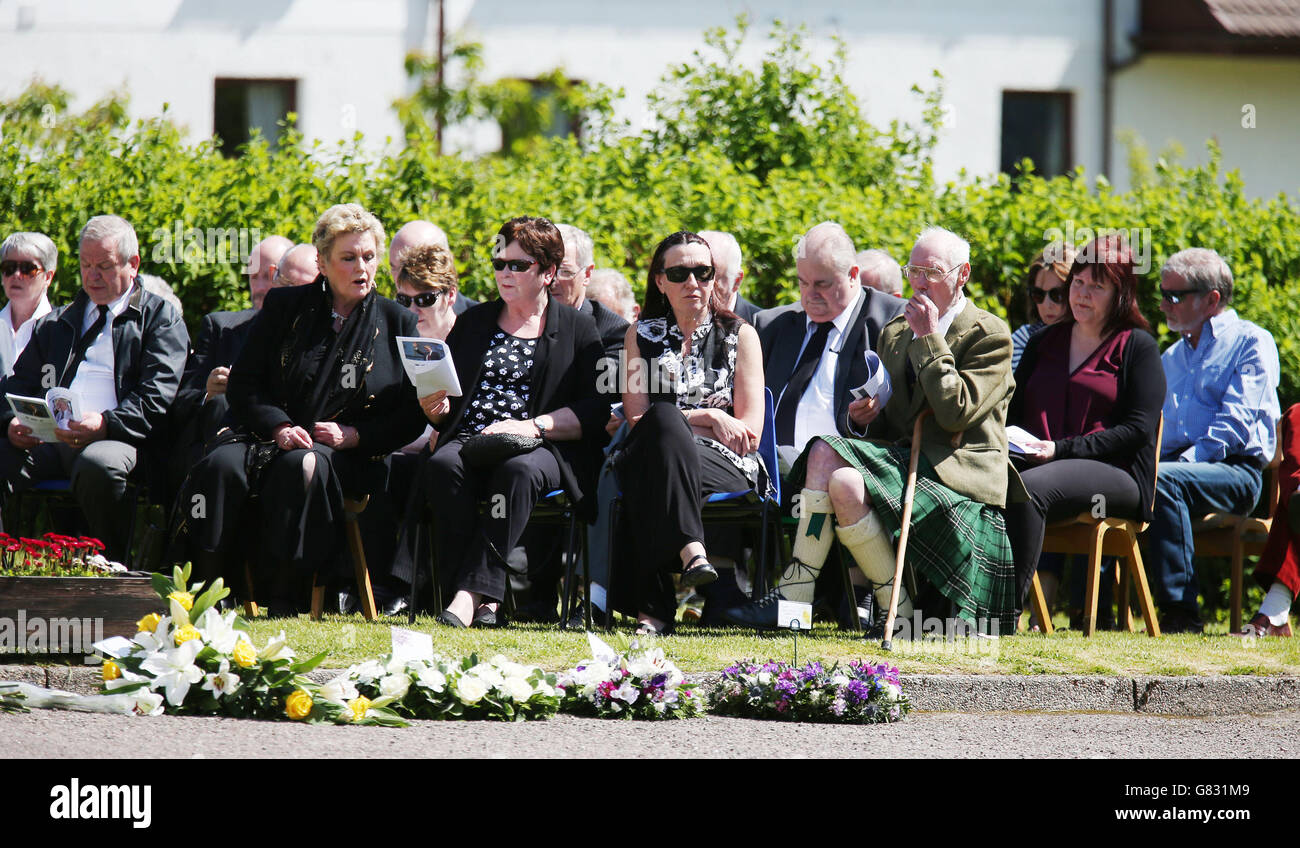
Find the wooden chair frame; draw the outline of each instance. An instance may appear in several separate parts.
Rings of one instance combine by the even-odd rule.
[[[1129,581],[1136,586],[1148,636],[1158,637],[1160,633],[1155,607],[1136,538],[1147,529],[1148,523],[1134,520],[1108,517],[1096,517],[1090,512],[1083,512],[1073,519],[1047,525],[1042,548],[1042,553],[1082,554],[1088,556],[1084,614],[1084,635],[1089,638],[1095,634],[1100,583],[1101,560],[1103,556],[1115,556],[1125,559],[1124,566],[1117,565],[1118,592],[1116,598],[1118,609],[1118,625],[1129,630],[1133,629],[1129,604]],[[1045,634],[1053,632],[1050,615],[1036,569],[1030,591],[1031,604]],[[1163,412],[1157,425],[1155,473],[1158,478],[1163,429]],[[1154,507],[1155,489],[1153,484],[1152,496]]]

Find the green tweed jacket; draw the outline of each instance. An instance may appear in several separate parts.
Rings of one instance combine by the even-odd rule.
[[[916,417],[928,406],[934,413],[922,426],[922,450],[943,485],[975,501],[1005,508],[1010,484],[1013,502],[1024,499],[1023,485],[1008,461],[1006,418],[1014,387],[1011,366],[1012,344],[1009,329],[1005,322],[968,301],[943,338],[935,334],[916,339],[902,314],[888,323],[881,333],[877,351],[894,384],[892,397],[867,432],[869,436],[909,441]],[[910,360],[916,380],[910,387],[907,369]]]

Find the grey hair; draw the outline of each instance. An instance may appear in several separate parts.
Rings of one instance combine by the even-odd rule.
[[[901,268],[898,262],[885,250],[876,248],[862,251],[857,255],[860,277],[863,272],[880,268],[880,281],[885,287],[885,291],[895,294],[900,294],[903,290],[903,284]]]
[[[718,242],[717,250],[718,254],[714,259],[715,266],[720,265],[726,268],[730,276],[734,277],[741,269],[743,259],[741,249],[737,240],[734,235],[728,232],[707,230],[697,233],[713,246],[714,240]],[[727,280],[729,285],[732,280]]]
[[[587,298],[602,301],[607,297],[619,306],[618,312],[627,319],[632,314],[636,305],[636,300],[630,284],[625,276],[615,268],[594,269],[587,290]]]
[[[114,215],[101,215],[92,217],[81,230],[78,240],[79,246],[87,241],[101,241],[115,238],[115,254],[120,264],[125,264],[131,259],[139,256],[138,241],[136,233],[131,224],[121,217]]]
[[[928,226],[921,233],[916,240],[914,247],[930,241],[938,242],[938,251],[945,259],[949,265],[949,269],[970,263],[970,246],[967,241],[951,231],[937,226]]]
[[[1167,259],[1161,270],[1162,277],[1168,273],[1175,273],[1184,278],[1192,288],[1207,292],[1219,291],[1221,303],[1227,304],[1231,302],[1234,286],[1232,273],[1226,262],[1216,251],[1206,248],[1188,248],[1174,254]]]
[[[854,266],[856,252],[854,244],[851,238],[840,224],[828,220],[813,226],[799,240],[796,247],[796,258],[809,256],[814,252],[820,253],[830,261],[840,274],[846,273]]]
[[[575,256],[575,261],[581,270],[594,265],[594,246],[591,237],[584,231],[574,226],[566,224],[556,224],[566,248],[572,245]]]
[[[0,260],[13,251],[27,251],[36,255],[44,269],[51,272],[56,271],[58,251],[53,241],[47,236],[41,233],[33,232],[17,232],[6,237],[0,247]]]

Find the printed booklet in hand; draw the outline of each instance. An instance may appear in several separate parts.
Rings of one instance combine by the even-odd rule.
[[[49,390],[44,398],[34,398],[11,394],[6,394],[9,403],[20,423],[32,430],[32,435],[44,442],[56,442],[55,428],[67,430],[71,421],[80,421],[82,417],[82,403],[79,395],[69,389],[56,387]]]
[[[417,396],[424,397],[446,389],[449,396],[460,397],[462,392],[449,348],[442,340],[412,337],[397,337],[399,348],[406,373],[417,390]]]

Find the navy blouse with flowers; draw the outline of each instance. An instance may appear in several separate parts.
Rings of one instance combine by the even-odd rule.
[[[494,336],[485,355],[480,381],[468,405],[465,415],[465,424],[461,432],[463,437],[478,433],[491,424],[506,419],[523,420],[528,418],[528,404],[531,394],[530,382],[538,339],[520,339],[499,330]]]
[[[733,394],[740,320],[715,317],[697,327],[691,336],[690,353],[683,355],[685,336],[672,317],[637,321],[638,349],[648,365],[648,396],[651,403],[663,401],[673,403],[681,410],[718,408],[734,416]],[[718,452],[734,465],[760,492],[770,490],[766,470],[757,452],[742,457],[711,437],[695,434],[695,443]]]

